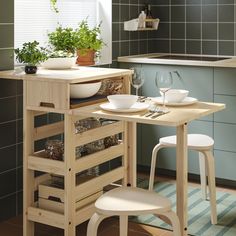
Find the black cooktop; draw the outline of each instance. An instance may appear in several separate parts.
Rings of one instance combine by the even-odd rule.
[[[154,58],[152,59],[166,59],[183,60],[187,60],[208,61],[218,61],[228,59],[230,59],[230,57],[208,57],[196,56],[180,55],[162,55],[164,56],[150,57],[150,59]]]

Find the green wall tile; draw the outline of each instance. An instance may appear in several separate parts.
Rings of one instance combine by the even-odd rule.
[[[234,42],[232,41],[233,42],[229,41],[219,41],[219,55],[232,55],[233,57],[234,53]]]
[[[13,23],[14,21],[14,0],[1,0],[0,3],[0,23]]]
[[[0,49],[0,70],[9,70],[14,68],[14,67],[13,50],[9,49]]]
[[[12,47],[13,49],[14,45],[14,25],[0,25],[0,33],[1,37],[0,44],[0,48],[7,48]]]
[[[233,40],[234,38],[234,23],[219,23],[219,39],[222,40]]]
[[[1,207],[0,216],[0,221],[3,221],[8,219],[16,215],[16,194],[11,194],[13,195],[7,196],[5,197],[0,199],[0,209]]]
[[[231,5],[219,5],[219,21],[222,22],[234,22],[234,7]]]

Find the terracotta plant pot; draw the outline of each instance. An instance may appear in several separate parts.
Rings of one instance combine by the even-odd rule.
[[[81,49],[83,50],[78,49],[77,52],[77,57],[78,55],[76,63],[79,65],[83,66],[94,65],[95,63],[94,59],[95,55],[95,51],[90,49]]]

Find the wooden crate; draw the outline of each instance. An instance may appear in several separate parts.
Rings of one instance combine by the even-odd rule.
[[[44,185],[40,185],[39,188],[39,192],[38,207],[42,209],[44,209],[55,212],[64,214],[64,203],[59,197],[58,199],[57,191],[55,192],[51,191],[53,190],[52,187],[49,187]],[[95,193],[84,198],[76,202],[76,211],[78,211],[82,208],[96,201],[96,199],[102,195],[103,193],[102,189],[101,191],[95,192]],[[46,196],[49,196],[46,198],[42,198]],[[64,195],[64,191],[63,189],[63,193]]]

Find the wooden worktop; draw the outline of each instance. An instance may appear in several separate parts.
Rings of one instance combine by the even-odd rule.
[[[73,67],[73,68],[65,70],[51,70],[40,68],[38,69],[37,74],[25,74],[25,72],[17,73],[13,70],[5,71],[0,71],[0,78],[10,79],[25,80],[32,80],[52,82],[58,82],[71,84],[72,83],[86,82],[98,79],[105,79],[111,77],[121,76],[125,75],[129,75],[133,72],[131,70],[123,69],[100,68],[96,67]]]

